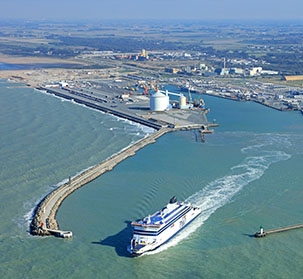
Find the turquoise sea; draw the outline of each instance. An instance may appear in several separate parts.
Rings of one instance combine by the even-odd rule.
[[[64,201],[58,212],[57,218],[61,228],[73,231],[73,239],[66,240],[50,237],[34,237],[27,232],[33,208],[41,198],[68,178],[100,162],[152,132],[149,128],[105,114],[18,84],[0,80],[0,165],[0,278],[197,278],[301,278],[303,274],[303,229],[271,235],[261,239],[252,237],[262,223],[264,230],[303,222],[303,116],[298,112],[280,112],[252,102],[235,102],[208,96],[203,97],[210,112],[207,118],[220,124],[212,135],[207,135],[205,144],[200,142],[198,133],[194,131],[182,131],[167,134],[118,165],[114,169],[76,191]],[[126,251],[131,235],[130,221],[140,218],[163,207],[174,194],[181,200],[187,200],[201,207],[204,212],[192,224],[160,249],[138,258],[129,257]]]

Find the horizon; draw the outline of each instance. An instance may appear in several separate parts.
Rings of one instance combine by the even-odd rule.
[[[71,19],[67,19],[41,18],[33,19],[25,18],[0,18],[0,24],[7,23],[11,24],[20,23],[20,24],[35,23],[72,24],[107,24],[111,23],[118,24],[116,23],[127,24],[146,24],[144,25],[159,23],[159,25],[171,24],[175,24],[177,22],[180,24],[208,24],[210,23],[215,25],[228,24],[238,24],[258,26],[266,25],[281,24],[296,24],[300,25],[303,24],[303,19],[260,19],[256,20],[250,19],[180,19],[176,18],[172,19],[156,19],[152,18],[148,19],[122,18],[117,19],[113,18],[103,19],[83,19],[79,18]]]

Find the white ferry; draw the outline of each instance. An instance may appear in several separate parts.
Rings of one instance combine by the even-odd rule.
[[[166,242],[185,227],[201,213],[201,209],[185,203],[183,202],[178,202],[175,196],[171,198],[169,203],[161,210],[138,221],[131,222],[133,229],[133,236],[127,249],[132,255],[136,256],[155,249]]]

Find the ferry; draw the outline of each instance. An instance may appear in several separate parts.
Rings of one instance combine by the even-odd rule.
[[[130,224],[133,228],[133,236],[127,249],[130,254],[134,256],[138,256],[149,251],[154,250],[166,242],[183,229],[201,213],[201,209],[190,204],[191,203],[178,202],[175,196],[173,196],[165,207],[151,215],[137,221],[134,221]]]

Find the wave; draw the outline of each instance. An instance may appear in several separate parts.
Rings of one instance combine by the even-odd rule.
[[[40,93],[46,94],[61,100],[63,102],[69,102],[76,105],[98,112],[105,115],[108,115],[114,119],[118,122],[120,122],[125,123],[129,125],[129,127],[134,127],[134,131],[130,128],[128,128],[127,132],[131,134],[139,135],[143,132],[144,136],[148,136],[149,135],[155,131],[155,129],[127,119],[119,117],[115,115],[109,114],[97,109],[89,107],[84,104],[81,104],[77,102],[72,99],[70,100],[56,95],[51,93],[51,94],[44,90],[41,90],[37,89],[37,91],[42,92]],[[126,127],[128,126],[123,126]]]
[[[24,206],[27,211],[23,216],[22,220],[18,220],[17,224],[18,222],[22,227],[25,223],[28,227],[32,220],[36,206],[41,200],[51,192],[62,185],[63,185],[69,181],[69,179],[73,179],[78,176],[90,169],[96,166],[96,164],[95,164],[81,170],[69,178],[69,177],[65,178],[61,181],[56,184],[48,186],[48,190],[41,198],[37,199],[36,198],[34,202],[26,202]],[[127,146],[105,158],[101,163],[109,159],[126,150],[142,139],[142,136],[138,139],[134,140],[127,145]],[[144,138],[148,136],[148,132],[152,133],[153,129],[151,128],[147,128],[149,129],[144,130]],[[141,128],[142,125],[137,127]],[[111,129],[115,129],[117,128],[113,128]]]
[[[217,179],[211,182],[199,191],[186,199],[186,202],[189,202],[201,208],[203,213],[191,224],[170,241],[155,251],[146,254],[151,254],[158,253],[175,245],[186,238],[204,224],[205,221],[218,209],[229,203],[234,196],[244,187],[250,183],[260,178],[270,166],[272,164],[281,161],[287,160],[292,156],[282,151],[262,151],[261,145],[254,146],[250,146],[249,148],[243,149],[243,152],[252,152],[256,154],[253,156],[248,156],[239,164],[234,166],[230,169],[230,173],[223,177]]]
[[[289,148],[293,145],[292,140],[292,139],[294,135],[284,134],[264,133],[262,134],[254,135],[254,139],[257,143],[253,145],[246,147],[242,148],[240,152],[245,153],[252,151],[258,150],[265,147],[268,148],[272,146],[272,147],[277,148],[277,146],[280,148]]]

